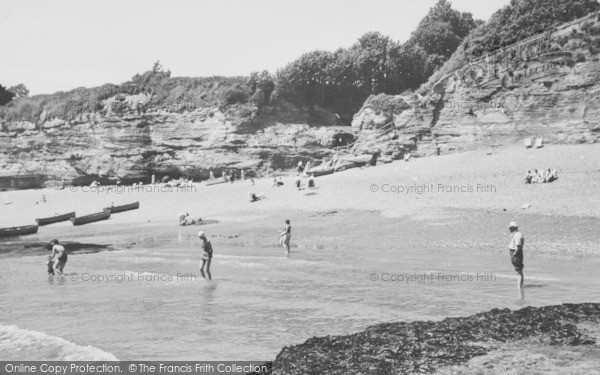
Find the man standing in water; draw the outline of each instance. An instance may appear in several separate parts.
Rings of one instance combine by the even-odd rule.
[[[213,255],[213,251],[211,243],[206,237],[204,231],[199,231],[198,236],[202,242],[201,247],[200,245],[202,251],[201,258],[202,263],[200,267],[200,271],[202,278],[206,279],[206,276],[208,276],[208,280],[212,280],[210,270],[211,260]],[[205,277],[204,268],[206,265],[206,275]]]
[[[523,273],[523,256],[524,238],[518,229],[517,223],[513,221],[509,225],[509,230],[512,235],[511,240],[509,244],[509,248],[511,261],[515,269],[519,276],[518,283],[519,290],[523,287],[524,278]]]
[[[56,255],[57,259],[54,265],[54,272],[60,275],[63,275],[63,270],[66,264],[67,260],[67,252],[63,246],[59,244],[59,240],[55,239],[51,241],[52,249],[52,253],[49,259],[49,262],[53,262],[52,261]]]
[[[289,257],[290,253],[290,249],[291,229],[290,221],[291,220],[287,219],[285,221],[286,225],[282,233],[281,234],[281,238],[280,240],[283,246],[286,251],[286,255]]]

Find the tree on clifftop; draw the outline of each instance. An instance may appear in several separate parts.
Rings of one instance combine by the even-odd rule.
[[[19,84],[9,88],[8,91],[12,92],[15,96],[19,98],[22,97],[28,97],[29,95],[29,91],[25,85],[23,84]]]
[[[153,66],[152,70],[145,72],[141,74],[137,74],[134,76],[129,84],[133,86],[133,93],[139,93],[147,91],[154,93],[156,93],[157,89],[162,85],[163,80],[170,78],[171,74],[170,70],[165,70],[161,65],[160,61],[156,61]]]
[[[15,94],[6,89],[4,86],[0,85],[0,106],[4,105],[8,103],[14,98]]]

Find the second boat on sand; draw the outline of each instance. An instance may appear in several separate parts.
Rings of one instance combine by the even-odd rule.
[[[105,209],[102,212],[83,216],[70,218],[71,222],[75,225],[81,225],[90,223],[104,220],[109,219],[111,214],[110,210]]]

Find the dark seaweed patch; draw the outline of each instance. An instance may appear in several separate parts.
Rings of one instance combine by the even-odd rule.
[[[567,304],[537,308],[529,307],[516,311],[505,309],[497,309],[463,318],[448,318],[438,322],[387,323],[370,327],[359,333],[343,336],[331,336],[309,339],[303,344],[283,348],[273,363],[272,374],[380,374],[403,373],[430,373],[441,367],[463,364],[473,357],[484,355],[493,349],[493,343],[515,341],[532,337],[541,337],[551,345],[588,345],[595,344],[595,340],[578,330],[576,323],[587,321],[600,323],[600,304],[588,303],[586,304]]]

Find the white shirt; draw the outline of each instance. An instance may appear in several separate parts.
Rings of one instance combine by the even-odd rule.
[[[514,231],[513,235],[509,244],[509,249],[512,250],[518,250],[518,246],[524,247],[524,238],[522,234],[518,231]]]

